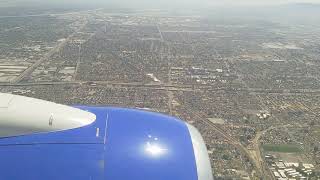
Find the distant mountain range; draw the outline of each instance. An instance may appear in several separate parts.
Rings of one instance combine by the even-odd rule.
[[[257,14],[275,21],[279,21],[283,22],[301,24],[314,24],[320,21],[320,4],[310,3],[292,3],[294,4],[289,4],[265,8],[261,8],[259,13],[259,9],[257,9]]]
[[[291,4],[285,5],[289,7],[298,8],[309,9],[320,8],[320,3],[293,3]]]
[[[280,6],[280,10],[294,11],[298,11],[298,12],[302,11],[303,12],[307,11],[308,13],[313,12],[320,13],[320,4],[310,3],[295,3],[293,4],[289,4]]]

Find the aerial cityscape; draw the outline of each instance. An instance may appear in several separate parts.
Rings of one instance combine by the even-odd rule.
[[[33,11],[29,14],[19,10],[9,9],[0,12],[0,92],[33,97],[68,105],[84,104],[136,108],[167,114],[180,118],[198,128],[205,140],[209,153],[215,179],[320,179],[320,24],[293,25],[289,23],[284,23],[254,19],[215,18],[211,16],[171,14],[157,9],[147,11],[113,12],[107,9],[100,8],[87,10],[52,10],[46,13]]]

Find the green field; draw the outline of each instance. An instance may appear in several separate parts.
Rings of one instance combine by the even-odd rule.
[[[296,153],[301,152],[301,148],[298,145],[288,144],[277,145],[273,144],[265,144],[264,146],[263,144],[263,149],[266,151],[278,152],[289,153]]]

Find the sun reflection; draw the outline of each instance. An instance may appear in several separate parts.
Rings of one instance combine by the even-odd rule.
[[[156,156],[157,157],[162,155],[166,153],[167,151],[168,150],[164,148],[160,145],[156,143],[153,143],[147,142],[145,148],[146,153],[152,156]]]

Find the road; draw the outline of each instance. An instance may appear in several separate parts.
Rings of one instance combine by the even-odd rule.
[[[58,52],[59,52],[59,50],[67,44],[74,36],[76,34],[85,26],[87,22],[84,22],[82,26],[79,29],[79,30],[73,33],[65,40],[59,43],[47,53],[41,58],[33,64],[17,77],[10,83],[18,83],[30,77],[30,76],[34,70],[35,70],[44,62],[49,60],[51,56]]]
[[[259,168],[260,168],[264,176],[269,178],[273,177],[271,173],[269,172],[266,164],[265,163],[263,158],[261,154],[260,140],[263,135],[269,131],[275,129],[275,127],[273,126],[271,127],[269,127],[269,128],[262,131],[258,131],[256,135],[251,144],[254,147],[250,150],[248,150],[249,153],[256,163],[258,167]]]
[[[36,17],[51,16],[55,16],[72,15],[78,13],[87,13],[96,11],[102,9],[100,8],[98,9],[86,10],[80,11],[76,11],[61,13],[48,13],[32,14],[19,15],[5,16],[0,16],[0,20],[2,18],[19,18]]]
[[[184,106],[184,108],[188,109],[189,112],[193,112],[191,113],[199,120],[205,123],[209,127],[213,130],[218,133],[223,137],[232,145],[238,149],[241,153],[243,155],[248,158],[252,165],[253,165],[256,175],[260,177],[263,177],[263,172],[260,167],[258,163],[256,161],[251,155],[248,149],[241,144],[238,140],[232,137],[228,134],[222,129],[205,118],[206,117],[203,113],[199,111],[195,111],[193,107],[187,104],[183,104]]]
[[[233,89],[227,88],[221,88],[217,87],[217,88],[208,87],[208,85],[188,85],[172,84],[168,83],[164,84],[154,83],[146,84],[139,82],[126,83],[110,81],[79,81],[75,80],[75,81],[53,82],[27,82],[7,83],[3,82],[2,84],[0,81],[0,87],[3,86],[31,86],[52,85],[74,84],[84,83],[91,83],[89,82],[100,84],[120,85],[127,86],[136,86],[161,87],[170,87],[170,88],[179,90],[180,89],[189,89],[190,91],[194,91],[195,89],[199,91],[225,91],[248,92],[254,95],[262,94],[266,94],[266,93],[270,94],[289,95],[293,95],[311,93],[320,93],[320,89],[315,89],[311,90],[303,89],[298,90],[297,89],[295,93],[286,93],[278,92],[270,93],[270,90],[266,89],[254,88],[237,88]]]

